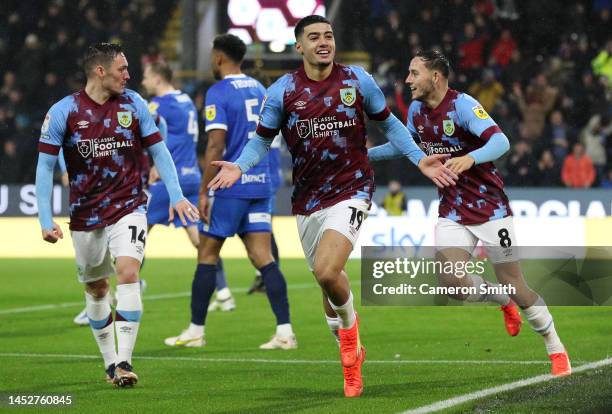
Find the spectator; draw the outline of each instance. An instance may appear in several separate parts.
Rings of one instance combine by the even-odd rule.
[[[564,121],[562,111],[556,110],[550,114],[550,122],[547,126],[544,132],[544,136],[543,147],[552,149],[552,154],[557,163],[561,163],[565,158],[569,151],[570,145],[570,139],[572,139],[574,132]]]
[[[477,35],[476,31],[476,27],[474,23],[470,22],[465,24],[464,29],[464,39],[459,45],[459,52],[460,56],[459,67],[461,70],[465,71],[469,78],[473,77],[474,74],[483,67],[484,63],[483,53],[486,39],[484,35]]]
[[[482,79],[473,83],[469,88],[468,93],[479,101],[487,112],[491,112],[504,93],[504,88],[495,78],[493,71],[490,69],[485,69],[483,72]]]
[[[538,162],[537,179],[537,184],[542,187],[554,187],[559,186],[560,182],[560,170],[559,165],[555,160],[551,151],[547,149],[542,152],[542,153]]]
[[[545,75],[542,72],[533,78],[524,95],[522,89],[515,84],[513,91],[516,100],[521,111],[523,120],[527,126],[529,139],[535,139],[541,136],[545,125],[545,121],[548,114],[552,109],[557,98],[558,94],[557,88],[550,86]]]
[[[591,159],[595,168],[598,177],[602,177],[605,171],[607,158],[606,150],[608,137],[612,134],[612,123],[608,117],[595,114],[589,121],[587,125],[581,132],[581,141],[585,147],[585,152]]]
[[[572,188],[588,188],[592,186],[595,180],[596,175],[591,158],[585,154],[584,144],[578,142],[574,144],[571,154],[567,156],[563,164],[562,171],[562,179],[565,186]]]
[[[388,189],[389,191],[386,195],[383,201],[383,207],[389,216],[399,216],[404,214],[407,209],[407,200],[405,194],[401,190],[401,185],[399,181],[395,180],[391,180],[388,185]]]
[[[17,144],[11,138],[4,141],[2,146],[3,150],[0,156],[0,183],[18,183],[21,181],[20,170],[20,164],[17,152]]]
[[[599,53],[592,62],[593,72],[597,75],[601,75],[606,77],[610,83],[612,80],[612,38],[607,40],[606,48]]]
[[[512,54],[516,50],[517,46],[516,41],[512,37],[512,35],[509,29],[504,29],[501,33],[500,37],[494,45],[491,50],[491,54],[495,60],[496,64],[503,67],[507,66],[510,62]]]
[[[607,170],[607,174],[601,181],[600,187],[610,189],[612,189],[612,169]]]
[[[506,184],[510,185],[521,186],[528,185],[535,173],[536,169],[536,161],[531,154],[531,149],[527,141],[521,140],[514,145],[513,151],[508,160],[507,167],[507,173],[505,179]]]

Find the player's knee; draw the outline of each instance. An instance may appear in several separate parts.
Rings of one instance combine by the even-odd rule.
[[[128,267],[117,271],[117,277],[118,281],[122,284],[131,283],[137,283],[139,280],[139,268]]]
[[[270,263],[274,260],[269,249],[261,248],[254,249],[250,249],[248,252],[248,256],[253,265],[258,269]]]
[[[98,299],[104,298],[107,294],[110,286],[108,278],[107,278],[92,282],[86,284],[86,291],[95,298]]]
[[[332,264],[326,263],[315,263],[313,271],[317,280],[321,286],[327,286],[335,283],[340,275],[342,269],[337,267]]]

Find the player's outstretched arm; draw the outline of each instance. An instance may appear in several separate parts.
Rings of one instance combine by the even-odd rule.
[[[396,159],[401,158],[403,155],[400,150],[395,147],[392,143],[388,142],[388,143],[381,145],[368,149],[368,157],[369,161],[373,162],[378,161]]]
[[[442,188],[455,185],[458,179],[457,175],[445,166],[443,162],[451,156],[448,154],[436,154],[424,157],[418,162],[418,167],[421,172],[435,183],[437,187]]]
[[[260,162],[265,156],[269,150],[273,139],[263,137],[256,133],[254,137],[246,144],[237,160],[233,163],[224,161],[216,161],[211,164],[221,169],[208,185],[208,189],[215,190],[222,188],[230,188],[241,176],[241,175]]]
[[[52,216],[51,203],[53,170],[58,156],[51,155],[46,153],[39,153],[39,157],[36,172],[36,192],[38,208],[38,216],[42,231],[42,239],[50,243],[54,243],[63,238],[63,233],[59,225],[52,220]]]
[[[148,148],[152,156],[157,169],[169,193],[171,205],[178,214],[181,221],[186,227],[187,221],[196,222],[199,220],[199,216],[198,209],[194,206],[184,197],[181,189],[179,183],[175,165],[169,152],[164,142],[159,142]]]

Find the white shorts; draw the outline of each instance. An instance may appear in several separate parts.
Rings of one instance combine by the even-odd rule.
[[[115,257],[124,256],[132,257],[142,262],[144,255],[145,242],[147,234],[147,222],[145,213],[133,212],[121,218],[117,223],[91,231],[71,231],[78,272],[78,280],[83,283],[88,283],[106,278],[115,273],[113,262]]]
[[[516,234],[514,229],[512,215],[501,219],[495,220],[480,224],[472,225],[463,225],[445,218],[440,218],[436,226],[435,234],[437,251],[450,247],[462,248],[472,254],[479,240],[482,241],[483,245],[487,252],[489,259],[494,263],[500,263],[511,262],[519,260]]]
[[[362,199],[348,199],[332,206],[318,211],[308,216],[302,215],[297,215],[297,225],[302,247],[310,269],[312,271],[314,267],[314,261],[316,249],[320,241],[324,231],[330,229],[337,231],[346,237],[354,247],[360,232],[363,222],[367,217],[370,203],[366,200]]]

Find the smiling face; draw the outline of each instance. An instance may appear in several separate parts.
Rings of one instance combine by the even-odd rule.
[[[424,61],[420,57],[416,57],[411,60],[408,77],[406,78],[405,83],[409,86],[413,99],[421,101],[427,100],[434,91],[435,89],[434,80],[439,74],[435,71],[431,70],[427,68]]]
[[[128,63],[124,53],[118,53],[110,65],[106,67],[100,65],[96,70],[101,76],[102,86],[110,95],[119,95],[124,93],[127,82],[130,78],[128,70]]]
[[[315,23],[305,27],[303,33],[298,40],[296,44],[297,51],[303,56],[305,63],[315,67],[324,68],[333,63],[335,55],[335,41],[332,29],[330,25],[326,23]]]

